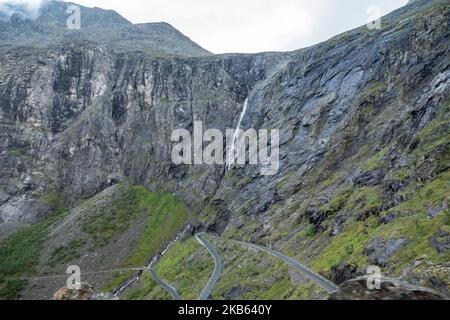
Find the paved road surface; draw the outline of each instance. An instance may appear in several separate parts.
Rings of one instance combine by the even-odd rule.
[[[173,300],[182,300],[175,288],[174,288],[163,280],[159,278],[157,274],[153,269],[149,268],[148,271],[149,271],[152,278],[155,282],[172,296]]]
[[[197,300],[207,300],[209,297],[215,284],[219,281],[222,271],[222,261],[218,253],[212,244],[208,240],[204,239],[204,233],[194,235],[199,243],[207,248],[211,255],[214,259],[215,263],[215,267],[210,279],[200,295]]]
[[[231,241],[246,247],[269,254],[285,262],[306,277],[310,279],[329,293],[333,293],[337,291],[338,287],[334,283],[311,270],[297,261],[279,252],[269,248],[245,242],[226,239],[213,235],[208,235],[214,238],[221,240]],[[207,284],[198,298],[198,300],[206,300],[209,298],[214,287],[219,280],[222,273],[222,261],[216,249],[209,241],[204,238],[205,233],[200,233],[195,235],[196,240],[208,250],[215,262],[215,268]],[[150,273],[153,280],[161,287],[171,295],[174,300],[181,300],[181,298],[175,288],[174,288],[163,280],[159,278],[154,270],[150,268],[146,268]]]
[[[254,244],[231,240],[231,241],[258,251],[267,253],[273,256],[282,260],[289,265],[298,271],[303,275],[310,279],[329,293],[333,293],[337,291],[338,287],[334,283],[311,270],[302,264],[295,260],[279,252],[272,249],[266,247],[260,246]],[[217,236],[211,235],[213,237],[223,240],[230,240],[228,239],[223,239]]]

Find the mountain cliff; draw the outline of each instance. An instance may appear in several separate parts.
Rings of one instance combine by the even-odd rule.
[[[64,30],[65,2],[51,2],[36,21],[16,19],[0,23],[0,239],[0,288],[2,297],[49,298],[66,280],[26,282],[7,278],[38,274],[64,274],[68,263],[75,264],[87,271],[144,265],[185,227],[217,233],[223,238],[250,242],[278,248],[338,284],[366,273],[367,265],[379,265],[385,274],[449,294],[449,110],[450,106],[449,29],[450,6],[448,1],[415,1],[383,18],[380,31],[361,27],[312,47],[288,53],[212,55],[165,23],[133,25],[112,11],[82,8],[82,16],[89,17],[76,35]],[[224,166],[175,166],[171,160],[171,131],[181,128],[192,129],[195,120],[200,120],[209,128],[235,128],[246,99],[249,107],[242,120],[242,129],[280,128],[280,170],[275,176],[261,176],[259,166],[236,167],[228,172]],[[212,294],[214,298],[321,298],[324,293],[290,269],[258,254],[245,252],[230,243],[217,243],[227,263],[221,280]],[[201,248],[191,238],[177,244],[158,265],[158,272],[179,288],[183,297],[191,297],[205,279],[198,275],[211,267]],[[111,291],[131,274],[89,276],[90,282]],[[129,298],[166,298],[157,288],[139,284]]]

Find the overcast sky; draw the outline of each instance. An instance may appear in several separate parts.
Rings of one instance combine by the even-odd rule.
[[[165,21],[171,24],[200,45],[213,53],[239,52],[284,51],[294,50],[315,44],[350,29],[366,24],[370,15],[367,11],[369,7],[376,5],[385,14],[406,4],[409,0],[79,0],[74,2],[90,7],[96,6],[107,9],[114,9],[130,21],[136,23]],[[27,3],[31,9],[38,7],[42,0],[0,0],[0,4],[7,2]]]

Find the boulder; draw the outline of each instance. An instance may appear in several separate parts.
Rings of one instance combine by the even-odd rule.
[[[369,258],[369,263],[382,267],[386,266],[390,258],[403,247],[409,244],[409,241],[405,239],[401,239],[393,240],[391,239],[384,242],[382,238],[376,238],[365,248],[364,252]]]
[[[382,277],[380,289],[369,290],[368,283],[372,282],[369,276],[363,276],[358,278],[344,282],[335,293],[330,296],[328,300],[446,300],[447,298],[435,291],[425,288],[413,285],[393,279]]]
[[[84,282],[79,290],[74,289],[70,289],[66,287],[62,288],[56,292],[53,296],[53,300],[116,300],[112,293],[105,293],[96,291],[92,286]]]

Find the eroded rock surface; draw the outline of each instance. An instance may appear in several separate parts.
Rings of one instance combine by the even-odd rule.
[[[381,289],[375,289],[371,290],[367,288],[368,277],[361,277],[356,279],[348,281],[341,285],[338,291],[329,298],[331,300],[447,300],[444,296],[435,291],[421,287],[402,282],[394,279],[384,278],[381,279]]]

